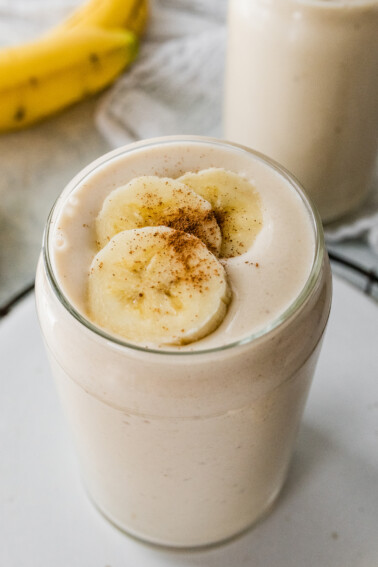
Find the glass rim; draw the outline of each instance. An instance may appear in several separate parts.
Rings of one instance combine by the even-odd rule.
[[[324,254],[324,240],[322,224],[319,214],[299,182],[291,173],[278,163],[259,152],[240,144],[216,138],[201,136],[165,136],[132,143],[110,151],[92,162],[77,174],[66,186],[53,205],[48,216],[43,236],[42,251],[43,261],[48,279],[57,298],[61,304],[68,312],[73,317],[88,330],[97,336],[115,345],[128,349],[145,353],[146,355],[153,354],[169,356],[189,357],[220,352],[249,344],[267,335],[293,317],[304,304],[309,297],[315,286],[322,266]],[[175,143],[191,144],[202,144],[233,149],[252,156],[275,171],[285,179],[300,197],[308,212],[313,229],[315,244],[312,266],[306,281],[300,292],[290,304],[281,314],[259,330],[235,341],[209,348],[182,351],[174,349],[150,348],[133,343],[113,335],[90,321],[71,303],[64,293],[56,278],[50,256],[49,243],[50,232],[53,225],[53,218],[61,199],[64,190],[73,185],[66,198],[82,183],[97,170],[117,158],[139,150],[162,145],[177,144]]]

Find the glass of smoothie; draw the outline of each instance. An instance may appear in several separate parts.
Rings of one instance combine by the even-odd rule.
[[[123,531],[153,543],[177,547],[197,547],[224,541],[251,526],[272,508],[287,476],[294,443],[317,361],[330,308],[331,278],[319,217],[296,180],[276,163],[244,147],[211,138],[191,137],[168,137],[139,142],[116,150],[98,159],[77,175],[62,192],[48,218],[36,281],[37,308],[45,344],[65,414],[69,423],[87,491],[100,511]]]
[[[278,0],[271,2],[264,0],[229,0],[228,37],[224,111],[224,131],[227,138],[265,153],[289,169],[300,181],[318,208],[324,222],[333,221],[357,209],[366,198],[372,188],[378,150],[378,4],[376,0]]]

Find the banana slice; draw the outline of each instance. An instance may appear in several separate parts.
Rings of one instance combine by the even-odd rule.
[[[90,269],[88,291],[88,316],[98,325],[129,340],[139,343],[152,343],[160,345],[186,344],[200,339],[215,330],[224,318],[231,295],[224,268],[201,240],[192,235],[166,227],[158,226],[123,231],[114,236],[106,246],[96,254]]]
[[[149,226],[166,226],[192,234],[201,239],[214,254],[218,254],[221,248],[222,238],[221,232],[210,204],[202,197],[195,192],[178,181],[168,178],[161,178],[153,176],[141,176],[118,188],[111,192],[105,200],[102,208],[96,220],[96,225],[98,244],[101,249],[116,234],[124,230]]]
[[[237,256],[246,252],[251,246],[262,226],[262,214],[260,197],[255,188],[249,181],[230,171],[218,168],[212,168],[196,173],[188,172],[178,179],[210,202],[213,208],[221,230],[223,239],[220,253],[221,257],[227,258]]]

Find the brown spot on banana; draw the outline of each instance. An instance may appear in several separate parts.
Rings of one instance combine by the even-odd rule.
[[[17,108],[14,114],[14,121],[18,122],[22,122],[25,118],[26,114],[26,108],[21,106]]]
[[[91,53],[89,56],[89,60],[92,64],[97,65],[99,63],[100,59],[98,54],[96,53]]]

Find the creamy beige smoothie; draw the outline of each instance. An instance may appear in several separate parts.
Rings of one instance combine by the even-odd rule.
[[[38,313],[51,365],[72,431],[87,490],[100,510],[123,530],[154,543],[187,547],[205,545],[227,539],[253,524],[273,505],[286,477],[295,438],[316,363],[330,307],[330,272],[319,221],[295,181],[275,164],[245,148],[208,138],[160,138],[122,148],[95,161],[66,187],[51,213],[45,235],[44,252],[38,267],[36,285]],[[246,248],[219,248],[208,254],[221,266],[216,272],[227,289],[226,308],[212,330],[193,340],[165,344],[139,333],[135,319],[135,337],[125,337],[93,319],[88,307],[88,283],[99,252],[98,217],[106,199],[113,199],[114,190],[143,175],[187,181],[203,171],[234,174],[250,189],[250,202],[256,205],[250,220],[251,233]],[[178,233],[174,228],[157,228],[156,233]],[[146,293],[146,279],[140,279],[140,296]],[[125,231],[110,239],[108,251]],[[130,231],[135,241],[143,234]],[[221,222],[223,242],[227,231]],[[183,302],[192,309],[190,301],[184,297]],[[216,292],[211,287],[209,301]],[[230,194],[238,192],[235,184]]]
[[[366,197],[372,183],[378,148],[378,4],[376,0],[278,0],[274,2],[263,0],[231,0],[229,6],[229,29],[224,113],[225,135],[228,139],[247,145],[275,159],[296,175],[319,209],[323,221],[331,221],[355,209]]]

